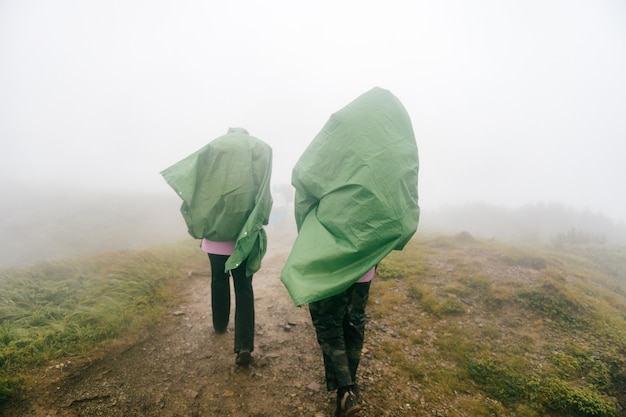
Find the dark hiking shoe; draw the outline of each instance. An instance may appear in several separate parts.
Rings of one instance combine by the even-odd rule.
[[[357,403],[357,399],[355,394],[350,390],[343,392],[343,395],[338,395],[337,402],[336,417],[342,417],[355,416],[361,409],[360,405]]]
[[[246,366],[250,364],[251,360],[251,352],[248,350],[242,350],[237,353],[236,360],[236,365]]]
[[[356,384],[351,385],[351,390],[354,394],[356,398],[356,401],[359,402],[360,400],[360,393],[358,384],[354,383]]]

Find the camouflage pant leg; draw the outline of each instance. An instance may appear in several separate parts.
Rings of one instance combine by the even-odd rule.
[[[364,283],[356,283],[348,289],[349,302],[346,316],[345,316],[343,325],[344,331],[344,337],[351,375],[353,382],[356,382],[356,375],[360,360],[364,340],[365,322],[365,309],[369,296],[370,282]]]
[[[317,302],[311,303],[309,309],[316,332],[318,341],[323,353],[326,382],[328,390],[334,390],[340,387],[351,385],[355,382],[356,372],[360,358],[363,341],[363,336],[365,323],[364,316],[364,310],[369,290],[369,283],[364,284],[355,284],[347,290],[342,293]]]

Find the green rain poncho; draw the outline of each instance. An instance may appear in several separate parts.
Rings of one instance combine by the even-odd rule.
[[[344,291],[386,256],[391,250],[401,250],[414,234],[418,226],[419,214],[417,185],[419,164],[417,147],[410,119],[405,109],[398,99],[386,89],[374,88],[333,114],[300,158],[292,172],[292,184],[295,188],[295,213],[298,235],[281,274],[281,279],[297,306],[323,299]]]
[[[270,185],[272,162],[272,150],[266,143],[249,135],[245,129],[237,128],[230,128],[227,134],[216,139],[192,154],[161,172],[164,179],[177,193],[183,200],[181,211],[191,236],[198,239],[204,238],[215,241],[223,241],[236,240],[234,252],[226,263],[226,270],[234,269],[248,258],[246,272],[249,277],[260,269],[262,259],[267,249],[267,238],[263,228],[268,222],[273,201],[271,196]]]

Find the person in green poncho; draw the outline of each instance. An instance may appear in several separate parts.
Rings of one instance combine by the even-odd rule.
[[[357,374],[364,339],[365,310],[376,266],[391,250],[401,250],[416,231],[419,219],[417,183],[419,162],[417,147],[410,118],[400,101],[388,91],[380,88],[373,88],[333,114],[299,159],[292,172],[292,184],[295,189],[295,214],[298,234],[281,274],[281,279],[297,306],[308,304],[318,341],[322,349],[327,389],[337,391],[336,415],[341,417],[354,415],[360,410]]]
[[[208,254],[211,267],[211,298],[213,327],[217,334],[225,333],[230,319],[230,278],[232,274],[236,300],[234,349],[237,365],[249,365],[254,345],[255,313],[252,281],[253,275],[259,269],[267,247],[267,239],[263,226],[268,224],[272,203],[270,184],[272,161],[272,151],[269,145],[251,135],[243,128],[230,128],[227,134],[212,141],[204,147],[160,173],[183,200],[181,211],[191,236],[201,240],[201,249]]]

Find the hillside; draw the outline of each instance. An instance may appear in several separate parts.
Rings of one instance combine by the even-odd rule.
[[[418,236],[401,252],[393,252],[381,264],[371,291],[365,349],[359,378],[365,407],[362,416],[625,416],[626,394],[626,251],[622,248],[594,244],[554,247],[527,247],[477,239],[466,233],[450,236]],[[208,283],[208,263],[201,254],[189,261],[169,287],[172,300],[159,322],[140,338],[119,338],[109,349],[57,359],[37,371],[23,399],[4,411],[6,416],[176,416],[180,415],[271,416],[332,416],[334,398],[325,392],[321,357],[306,308],[295,308],[278,278],[293,237],[269,227],[270,247],[262,269],[255,277],[257,324],[255,359],[249,370],[236,369],[232,349],[232,327],[224,338],[211,334]]]
[[[38,261],[80,256],[87,256],[113,250],[138,249],[187,237],[186,227],[179,213],[180,199],[173,193],[152,194],[144,192],[132,193],[128,192],[76,189],[16,187],[0,187],[0,192],[7,197],[0,200],[0,268],[24,265]]]
[[[39,261],[47,261],[78,256],[87,256],[114,250],[138,249],[189,237],[180,212],[181,199],[164,183],[161,192],[105,190],[97,189],[0,185],[0,191],[6,198],[0,199],[0,268],[24,265]],[[462,231],[466,231],[479,238],[531,244],[551,244],[560,242],[579,243],[595,242],[610,245],[626,245],[626,224],[609,218],[603,214],[587,210],[579,211],[557,204],[531,204],[513,209],[478,203],[442,207],[436,210],[422,211],[419,228],[421,233],[453,235]],[[272,190],[274,201],[270,222],[291,231],[295,230],[293,215],[293,187],[288,184],[278,184]]]

